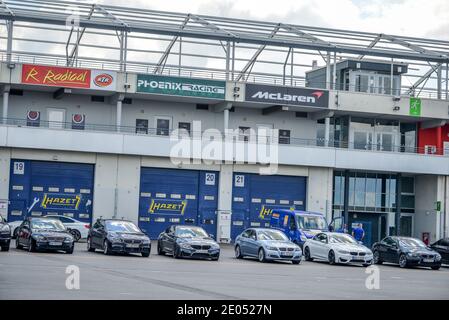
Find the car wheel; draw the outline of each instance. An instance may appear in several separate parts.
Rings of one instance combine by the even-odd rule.
[[[173,258],[177,259],[181,258],[180,257],[179,247],[177,246],[175,246],[173,252]]]
[[[160,242],[158,242],[157,249],[158,256],[159,255],[165,255],[165,253],[162,248],[162,246]]]
[[[74,250],[74,244],[71,248],[65,251],[67,255],[68,254],[73,254]]]
[[[405,254],[401,254],[399,258],[399,266],[402,268],[406,268],[407,266],[407,259]]]
[[[108,241],[106,239],[103,244],[103,253],[106,255],[110,255],[111,253],[111,252]]]
[[[378,251],[377,250],[373,252],[373,263],[376,264],[380,265],[384,262],[381,260],[380,261],[380,256]]]
[[[31,252],[35,252],[36,250],[36,244],[34,240],[32,239],[30,239],[30,242],[28,247],[28,251]]]
[[[313,258],[311,256],[309,247],[306,247],[304,253],[306,262],[307,261],[313,261]]]
[[[16,249],[21,249],[24,247],[20,244],[19,239],[19,238],[16,238]]]
[[[430,268],[433,270],[439,270],[440,268],[440,266],[434,266]]]
[[[243,257],[242,253],[241,252],[240,246],[238,244],[235,248],[235,257],[238,259],[242,259]]]
[[[87,240],[87,248],[88,252],[94,252],[95,250],[95,249],[92,245],[92,238],[89,237]]]
[[[302,260],[292,260],[292,264],[297,265],[299,265],[301,261]]]
[[[265,252],[263,248],[260,248],[258,254],[258,258],[259,262],[266,262],[266,257]]]
[[[141,253],[142,257],[148,258],[150,256],[150,252],[143,252]]]
[[[16,227],[13,232],[12,238],[15,239],[17,239],[18,227]]]
[[[334,265],[336,263],[335,260],[335,254],[333,250],[331,250],[328,255],[328,261],[330,265]]]
[[[78,242],[81,238],[81,234],[78,230],[74,229],[70,229],[72,230],[69,230],[69,232],[73,237],[75,242]]]

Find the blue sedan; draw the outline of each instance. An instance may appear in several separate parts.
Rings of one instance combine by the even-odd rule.
[[[248,228],[238,236],[235,241],[235,254],[236,258],[240,259],[246,256],[258,258],[260,262],[280,260],[290,261],[294,264],[300,264],[302,256],[302,251],[300,247],[289,240],[285,234],[278,230],[262,228]]]

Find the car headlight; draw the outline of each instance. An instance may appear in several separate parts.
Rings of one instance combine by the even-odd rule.
[[[278,251],[278,248],[270,246],[267,246],[267,250],[274,251]]]
[[[180,247],[184,249],[191,249],[191,245],[188,243],[180,243]]]
[[[339,250],[338,252],[341,254],[349,254],[349,251],[345,250]]]
[[[220,249],[220,246],[217,244],[212,244],[211,247],[212,249],[217,250],[215,249]]]
[[[68,243],[73,242],[73,238],[71,237],[66,237],[64,240],[64,242]]]
[[[10,233],[10,229],[11,230],[9,226],[9,225],[6,224],[0,227],[0,232]]]
[[[440,261],[442,258],[440,254],[438,254],[435,256],[435,260],[437,261]]]
[[[409,252],[406,254],[410,257],[415,257],[415,258],[420,256],[420,255],[416,253]]]
[[[33,235],[32,238],[33,238],[37,241],[39,242],[41,241],[45,241],[47,240],[46,237],[45,237],[41,235]]]
[[[116,235],[109,235],[108,238],[111,242],[121,242],[119,243],[123,242],[123,240],[120,236]]]
[[[150,240],[149,239],[145,239],[141,242],[145,245],[146,245],[150,244]]]

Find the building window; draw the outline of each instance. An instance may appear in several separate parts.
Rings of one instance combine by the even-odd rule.
[[[172,119],[163,117],[160,117],[156,118],[156,134],[162,136],[167,136],[170,134],[170,130],[171,120]]]
[[[250,127],[239,127],[239,141],[249,142],[250,132]]]
[[[189,136],[191,135],[191,123],[187,122],[179,122],[178,124],[178,128],[180,132],[180,134],[185,134]]]
[[[290,144],[290,139],[291,131],[289,130],[281,130],[280,128],[279,133],[279,144]]]
[[[139,134],[148,134],[148,120],[146,119],[136,119],[136,133]]]

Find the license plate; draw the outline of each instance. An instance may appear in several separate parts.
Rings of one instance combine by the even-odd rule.
[[[197,253],[202,254],[207,254],[208,252],[208,250],[197,250]]]
[[[62,242],[49,242],[49,245],[52,246],[61,246],[62,244]]]
[[[423,259],[423,262],[426,263],[431,263],[435,261],[432,259]]]
[[[138,244],[127,244],[127,248],[138,248],[141,246]]]
[[[293,252],[285,252],[281,254],[284,256],[290,257],[293,256]]]

